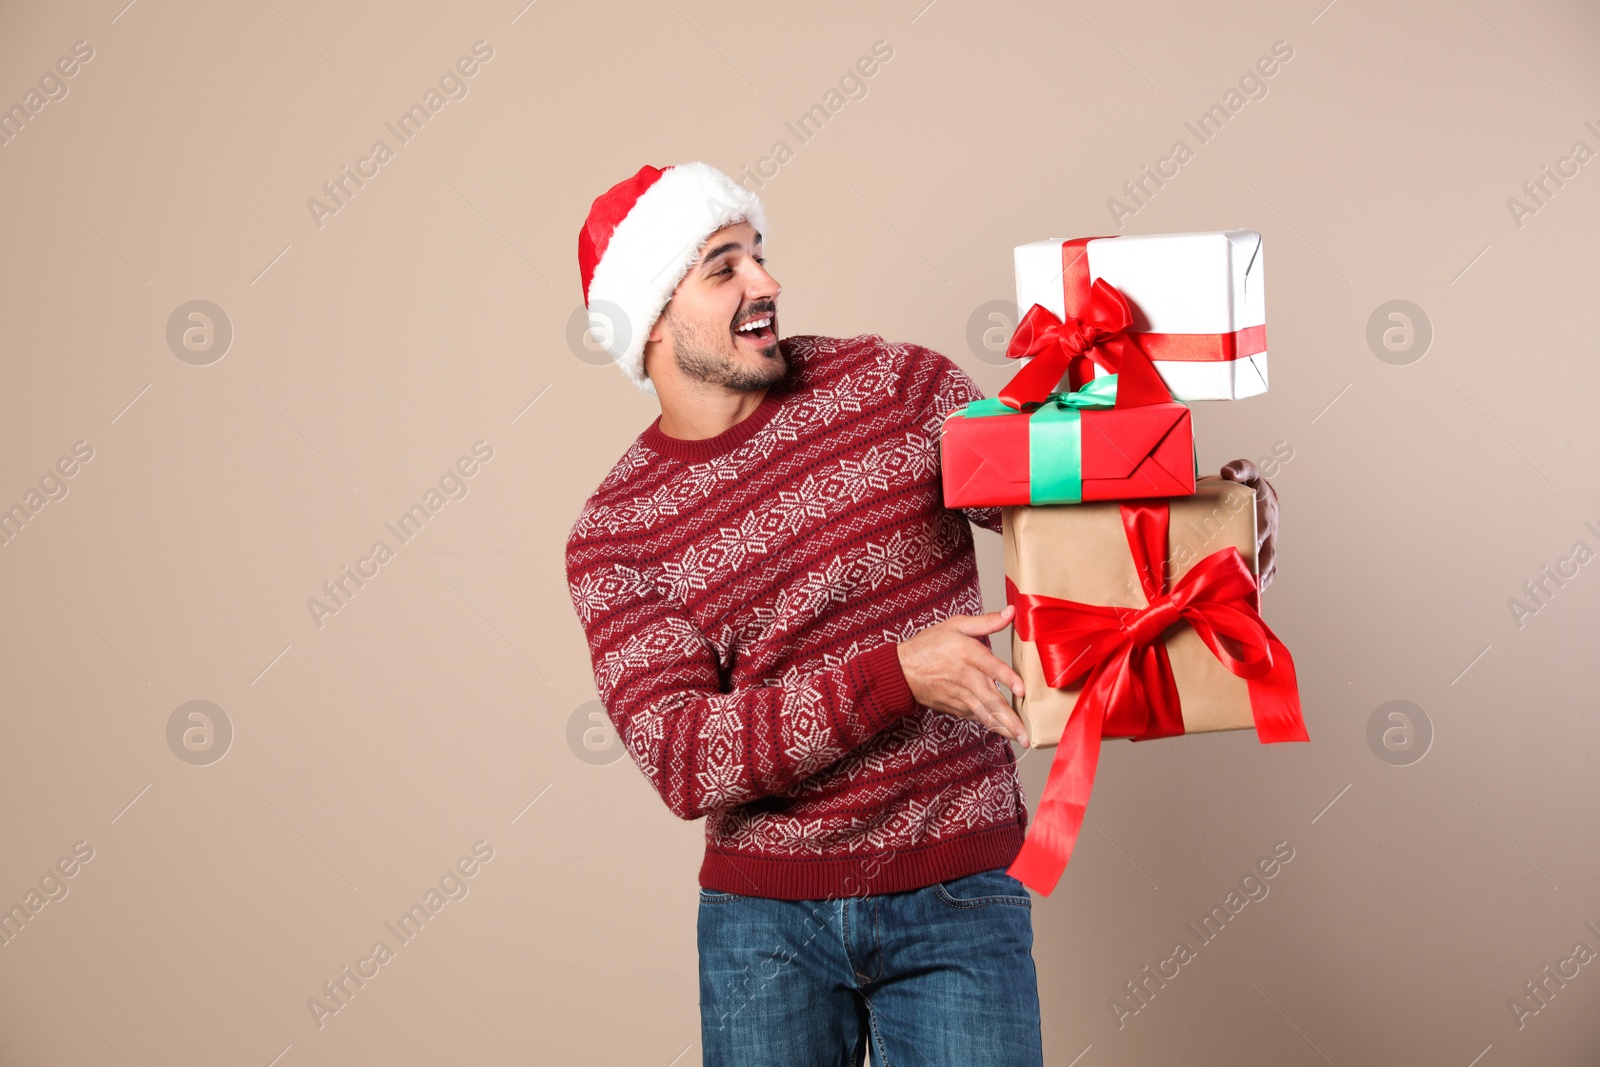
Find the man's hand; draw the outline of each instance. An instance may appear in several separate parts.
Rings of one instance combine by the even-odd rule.
[[[1022,678],[975,638],[1002,630],[1014,617],[1014,608],[1009,604],[1003,610],[979,615],[955,615],[924,629],[897,645],[901,665],[913,696],[923,706],[978,722],[992,731],[1026,744],[1027,738],[1020,719],[995,687],[997,682],[1006,684],[1015,694],[1023,694]]]
[[[1263,593],[1274,578],[1276,567],[1276,538],[1279,521],[1279,507],[1275,491],[1251,461],[1239,459],[1226,464],[1220,471],[1221,478],[1254,488],[1256,492],[1256,508],[1258,587]]]

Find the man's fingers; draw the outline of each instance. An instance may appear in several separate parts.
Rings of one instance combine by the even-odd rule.
[[[1004,684],[1016,695],[1024,695],[1024,682],[1019,674],[989,650],[980,646],[978,650],[978,661],[970,665],[989,682]]]
[[[1014,606],[1008,604],[1002,610],[978,615],[961,615],[951,616],[951,620],[955,622],[958,632],[973,637],[995,633],[1011,623],[1015,612]]]
[[[1023,680],[1017,672],[991,653],[986,652],[980,669],[993,680],[1005,685],[1015,694],[1019,696],[1024,695]]]
[[[1024,694],[1024,683],[1020,675],[980,643],[956,642],[944,660],[958,677],[952,677],[945,671],[937,672],[942,682],[956,691],[948,702],[940,701],[944,709],[972,719],[987,729],[1026,743],[1026,729],[997,685],[1004,684],[1017,696]],[[1016,611],[1011,604],[1001,610],[977,615],[952,615],[943,623],[965,637],[974,638],[993,633],[1012,623]]]
[[[1219,473],[1222,478],[1244,484],[1255,484],[1261,476],[1253,463],[1246,459],[1237,459],[1224,465]]]
[[[1014,621],[1015,609],[1009,604],[999,611],[976,616],[970,615],[951,616],[959,632],[972,637],[995,632]],[[1023,682],[1019,674],[988,650],[980,645],[978,649],[981,670],[992,679],[1007,685],[1017,695],[1023,694]]]
[[[994,680],[975,667],[964,676],[970,687],[971,695],[985,711],[991,727],[1011,738],[1021,740],[1025,735],[1021,721],[996,687]]]
[[[1026,736],[1019,718],[999,701],[985,702],[973,697],[976,707],[974,717],[988,729],[1009,739],[1023,740]]]
[[[1023,743],[1027,741],[1025,728],[1017,714],[1002,702],[997,702],[997,710],[992,712],[995,719],[1002,725],[1005,736]]]
[[[987,729],[997,732],[1006,732],[979,696],[969,691],[963,693],[964,704],[972,719]]]

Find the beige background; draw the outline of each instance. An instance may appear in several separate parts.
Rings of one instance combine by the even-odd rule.
[[[952,0],[786,6],[650,0],[610,10],[554,0],[423,4],[100,0],[0,6],[0,104],[17,102],[81,39],[95,54],[0,152],[1,504],[9,509],[81,440],[94,455],[0,552],[6,672],[0,691],[0,904],[19,902],[78,841],[94,854],[0,954],[0,1064],[698,1063],[695,934],[701,827],[675,821],[628,759],[605,734],[582,737],[594,680],[564,582],[562,544],[583,500],[658,408],[567,338],[580,298],[574,238],[592,197],[644,164],[704,159],[736,174],[786,139],[794,153],[762,187],[785,331],[911,339],[951,355],[992,394],[1009,375],[993,352],[968,342],[973,313],[1012,294],[1011,247],[1033,239],[1115,232],[1106,204],[1281,39],[1294,57],[1129,220],[1122,233],[1257,227],[1270,248],[1271,393],[1195,410],[1203,467],[1284,447],[1281,569],[1266,614],[1297,655],[1311,744],[1263,747],[1248,732],[1107,746],[1086,832],[1060,888],[1033,908],[1049,1064],[1568,1065],[1600,1055],[1600,965],[1588,964],[1520,1027],[1507,1002],[1582,942],[1600,951],[1595,764],[1600,562],[1587,563],[1519,626],[1507,601],[1600,529],[1593,316],[1600,163],[1589,163],[1519,226],[1506,201],[1582,141],[1600,150],[1600,13],[1579,1],[975,4]],[[320,1030],[305,1004],[480,840],[495,850],[450,904]],[[1295,850],[1270,887],[1120,1030],[1108,1004],[1280,841]],[[320,229],[305,204],[480,39],[494,57]],[[306,605],[479,440],[494,459],[319,629]],[[1409,366],[1380,361],[1366,339],[1369,316],[1394,299],[1414,301],[1432,324],[1432,347]],[[235,334],[222,359],[192,366],[168,348],[167,319],[197,298],[220,306]],[[217,704],[234,731],[223,759],[196,767],[167,741],[173,712],[191,699]],[[786,128],[881,39],[894,57],[804,146]],[[1426,758],[1396,767],[1367,738],[1374,711],[1399,698],[1432,727]],[[989,604],[1002,603],[1000,538],[976,534]],[[1038,752],[1022,763],[1031,804],[1048,768]]]

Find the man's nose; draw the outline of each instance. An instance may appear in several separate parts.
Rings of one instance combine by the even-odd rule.
[[[755,264],[755,276],[750,285],[747,295],[751,301],[762,299],[774,299],[781,291],[781,287],[773,277],[763,266]]]

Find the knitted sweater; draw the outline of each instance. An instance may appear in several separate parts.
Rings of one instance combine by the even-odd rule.
[[[999,508],[949,510],[942,505],[938,431],[944,414],[983,394],[949,358],[926,348],[863,335],[847,339],[797,335],[779,340],[791,370],[750,415],[715,438],[687,441],[662,434],[658,419],[625,452],[584,506],[568,537],[566,559],[570,595],[587,635],[597,691],[627,751],[674,815],[689,821],[705,815],[706,852],[699,879],[705,889],[780,899],[817,899],[905,891],[1011,863],[1023,840],[1028,815],[1010,743],[973,721],[917,705],[899,663],[896,643],[952,615],[984,612],[969,521],[999,533]]]

